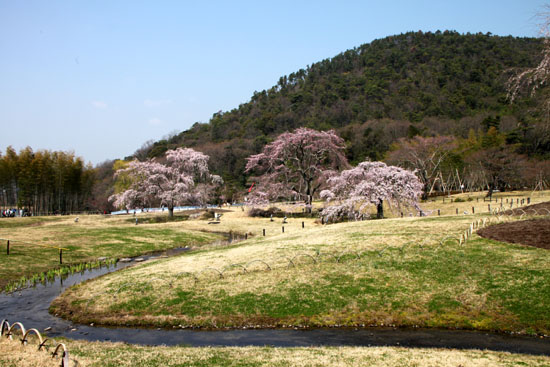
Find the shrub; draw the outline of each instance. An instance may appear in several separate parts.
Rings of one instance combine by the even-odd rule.
[[[253,217],[261,217],[268,218],[272,216],[281,216],[282,214],[282,210],[276,207],[271,207],[266,210],[264,210],[260,208],[251,208],[248,212],[248,216]]]

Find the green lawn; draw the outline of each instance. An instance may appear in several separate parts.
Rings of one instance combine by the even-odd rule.
[[[5,218],[0,221],[0,258],[0,289],[4,287],[11,281],[59,267],[59,248],[63,249],[63,265],[93,261],[99,257],[118,258],[139,255],[169,248],[188,246],[200,246],[220,238],[219,235],[179,227],[172,223],[166,223],[135,225],[124,218],[118,218],[99,216],[83,216],[76,223],[73,217],[51,217]],[[10,255],[7,255],[7,243],[6,239],[10,239]]]
[[[221,249],[210,249],[182,255],[171,259],[163,259],[112,274],[72,288],[53,303],[52,312],[64,314],[76,321],[115,324],[154,325],[160,326],[239,327],[409,325],[550,334],[550,251],[497,242],[474,235],[465,245],[451,240],[441,246],[438,241],[449,234],[457,238],[475,218],[471,216],[451,217],[411,218],[346,223],[316,227],[270,237],[255,237],[244,242]],[[221,280],[218,271],[223,272]]]

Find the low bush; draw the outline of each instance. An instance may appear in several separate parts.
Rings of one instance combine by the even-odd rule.
[[[260,208],[251,208],[248,212],[248,216],[253,217],[259,217],[268,218],[272,216],[276,217],[280,217],[284,216],[282,210],[276,207],[271,207],[265,210]]]

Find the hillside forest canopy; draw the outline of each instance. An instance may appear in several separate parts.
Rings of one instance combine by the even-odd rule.
[[[167,151],[182,147],[191,148],[210,157],[208,163],[210,173],[223,177],[224,185],[219,194],[223,201],[241,201],[252,183],[251,172],[246,170],[247,158],[258,154],[281,134],[303,127],[320,131],[333,130],[344,142],[344,156],[353,167],[364,161],[381,161],[415,171],[422,184],[423,196],[451,190],[504,190],[528,187],[533,189],[548,185],[550,174],[550,115],[545,107],[549,90],[544,84],[534,93],[514,93],[513,104],[509,94],[509,80],[538,65],[544,57],[545,39],[494,36],[490,34],[461,34],[453,31],[413,32],[388,37],[365,44],[281,77],[272,88],[253,93],[249,101],[230,111],[214,113],[208,123],[197,122],[189,129],[154,142],[147,142],[131,156],[118,161],[108,161],[92,168],[70,153],[24,150],[17,153],[10,147],[0,157],[0,205],[26,207],[36,212],[59,212],[83,210],[114,210],[108,198],[115,193],[114,172],[135,159],[144,162],[150,159],[162,162]]]

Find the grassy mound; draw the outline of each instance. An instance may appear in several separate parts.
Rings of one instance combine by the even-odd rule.
[[[231,327],[301,327],[382,325],[440,327],[550,334],[550,253],[545,250],[501,243],[475,236],[465,245],[459,245],[456,239],[477,218],[469,214],[437,217],[392,219],[321,226],[309,221],[303,230],[299,219],[286,224],[285,232],[266,236],[257,235],[244,242],[229,247],[209,249],[169,259],[156,260],[137,267],[130,268],[71,288],[52,304],[51,311],[79,322],[90,322],[115,325],[143,325],[216,328]],[[243,213],[238,212],[225,214],[222,221],[226,227],[251,228],[246,232],[258,233],[260,228],[271,225],[268,219],[243,219]],[[456,238],[440,244],[447,235]]]

